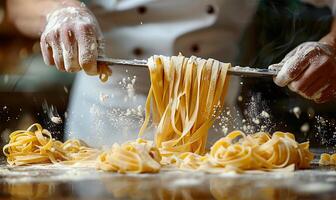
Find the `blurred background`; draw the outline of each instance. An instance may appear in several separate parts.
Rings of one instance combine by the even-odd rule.
[[[333,17],[330,9],[325,7],[319,8],[297,0],[262,0],[259,4],[258,8],[251,22],[245,31],[240,43],[240,55],[237,59],[237,63],[243,66],[252,66],[264,68],[271,64],[280,62],[285,55],[301,43],[308,41],[317,41],[329,32]],[[294,133],[299,141],[310,140],[312,147],[327,147],[329,151],[333,151],[336,144],[336,100],[325,104],[316,104],[292,92],[287,88],[279,88],[269,79],[258,80],[252,79],[244,79],[242,93],[243,99],[239,104],[243,111],[247,120],[255,118],[255,113],[259,113],[266,109],[269,114],[271,119],[264,120],[268,130],[274,131],[283,130]]]
[[[69,95],[75,74],[61,73],[54,68],[45,65],[42,58],[38,40],[34,40],[24,37],[11,26],[6,18],[5,2],[0,0],[0,120],[1,146],[8,141],[8,134],[17,129],[25,129],[34,122],[40,123],[52,132],[56,138],[62,139],[64,124],[51,123],[50,112],[57,112],[63,120],[67,118],[67,110]],[[283,130],[293,132],[301,141],[309,139],[314,147],[328,147],[331,151],[336,144],[336,102],[331,102],[327,104],[319,105],[304,99],[284,88],[279,88],[269,79],[257,79],[245,78],[241,81],[242,89],[241,94],[237,100],[238,108],[244,116],[244,123],[256,127],[252,130],[265,129],[269,131]],[[331,12],[326,8],[318,8],[295,1],[276,1],[278,6],[274,8],[270,1],[264,0],[259,3],[257,11],[241,39],[239,55],[235,64],[265,68],[270,64],[278,62],[292,49],[304,41],[318,40],[329,31],[332,18]],[[269,117],[260,116],[263,110],[267,113]],[[193,53],[197,55],[197,50]]]
[[[33,123],[38,122],[44,126],[50,128],[56,137],[62,138],[63,124],[59,124],[51,123],[49,113],[53,107],[58,110],[59,115],[64,116],[68,102],[68,95],[75,74],[60,73],[54,68],[45,65],[41,55],[39,41],[31,39],[25,37],[15,30],[6,17],[5,2],[0,0],[0,93],[0,120],[1,146],[8,140],[8,134],[14,130],[19,129],[25,129]]]

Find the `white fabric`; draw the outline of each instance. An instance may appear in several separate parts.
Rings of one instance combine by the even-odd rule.
[[[257,0],[242,0],[238,2],[233,0],[120,0],[109,1],[97,0],[96,4],[91,6],[104,32],[106,41],[106,55],[117,58],[147,58],[153,54],[174,55],[181,51],[185,56],[196,55],[206,58],[210,57],[227,62],[233,62],[238,52],[238,42],[242,32],[254,13],[257,5]],[[147,69],[140,69],[121,67],[114,67],[113,75],[107,84],[101,84],[97,77],[89,77],[80,72],[75,82],[72,92],[66,131],[68,137],[75,137],[80,138],[95,146],[128,140],[136,138],[141,122],[141,117],[133,114],[125,116],[128,108],[137,110],[140,106],[144,107],[145,101],[150,84]],[[239,90],[239,78],[232,78],[231,87],[226,103],[232,104],[236,101]],[[135,90],[135,98],[129,98],[122,79],[126,78],[125,83],[130,81],[136,75]],[[140,48],[144,54],[138,57],[133,54],[134,48]],[[142,14],[138,13],[139,6],[144,6],[146,11]],[[196,53],[191,50],[196,44],[200,52]],[[214,13],[207,13],[210,5],[214,7]],[[218,138],[223,135],[210,134]]]

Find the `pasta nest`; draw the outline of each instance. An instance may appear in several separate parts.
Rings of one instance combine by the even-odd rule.
[[[122,145],[116,143],[112,145],[112,147],[106,151],[105,151],[99,156],[97,164],[97,168],[106,171],[112,171],[122,173],[133,173],[154,172],[158,172],[161,167],[160,163],[161,157],[159,150],[155,147],[154,148],[153,142],[149,141],[140,138],[135,141],[123,143]]]
[[[309,142],[299,143],[296,141],[294,135],[290,133],[276,132],[271,136],[267,133],[263,132],[256,133],[251,135],[247,135],[240,131],[233,131],[225,137],[217,141],[212,147],[208,157],[208,162],[209,168],[228,168],[231,170],[273,170],[286,168],[290,169],[295,167],[300,168],[308,168],[314,156],[309,150]]]
[[[3,151],[4,154],[7,158],[7,162],[11,165],[23,165],[47,163],[57,163],[61,162],[66,163],[72,163],[80,161],[88,160],[92,160],[96,158],[99,152],[98,150],[89,147],[81,141],[73,139],[69,140],[64,143],[60,141],[53,139],[51,133],[47,130],[42,128],[40,124],[35,123],[26,130],[19,130],[14,132],[10,134],[10,140],[8,144],[4,146]]]

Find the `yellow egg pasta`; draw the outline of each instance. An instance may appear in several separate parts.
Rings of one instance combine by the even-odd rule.
[[[319,162],[320,165],[336,165],[336,153],[332,154],[324,153],[322,154],[321,154]]]
[[[208,135],[208,130],[213,123],[216,117],[220,112],[224,102],[224,98],[228,87],[227,71],[230,66],[230,64],[220,62],[213,59],[204,60],[193,56],[189,58],[180,55],[171,57],[159,56],[153,56],[148,59],[148,65],[150,73],[151,82],[151,86],[146,103],[146,116],[145,121],[138,136],[142,136],[144,131],[148,124],[150,116],[151,105],[152,103],[152,116],[153,122],[157,124],[157,131],[155,135],[155,140],[157,147],[165,151],[178,152],[193,152],[199,154],[204,154]]]
[[[101,81],[101,82],[105,83],[104,82],[108,81],[108,78],[112,75],[112,71],[108,66],[107,64],[99,63],[101,64],[97,65],[97,70],[99,77],[99,78]]]
[[[97,164],[97,168],[106,171],[112,171],[122,173],[131,173],[158,172],[161,168],[160,164],[161,157],[158,149],[154,147],[152,142],[141,139],[138,139],[134,142],[127,142],[120,145],[115,143],[110,150],[105,151],[99,156]]]
[[[212,173],[229,172],[227,171],[243,172],[249,170],[276,171],[291,171],[297,168],[308,168],[313,159],[313,155],[309,150],[309,142],[301,143],[302,144],[296,142],[293,134],[290,133],[276,132],[271,136],[270,134],[263,132],[247,135],[240,131],[233,131],[226,136],[218,140],[211,148],[210,152],[203,156],[190,152],[180,153],[162,154],[161,165],[186,170],[198,170]]]
[[[7,158],[7,162],[11,165],[28,165],[33,164],[54,163],[58,163],[62,162],[67,163],[73,163],[81,161],[90,160],[95,159],[99,153],[99,151],[89,147],[78,140],[69,140],[64,143],[57,140],[53,139],[51,134],[47,129],[43,129],[41,125],[36,123],[32,125],[26,130],[19,130],[14,132],[10,134],[10,139],[9,143],[4,146],[3,151],[4,154]]]
[[[281,169],[294,167],[299,168],[306,168],[310,166],[310,163],[313,159],[313,155],[309,150],[309,142],[301,143],[302,144],[296,142],[293,133],[276,132],[271,136],[267,133],[261,132],[250,135],[247,135],[240,131],[233,131],[225,137],[219,140],[211,147],[211,151],[209,153],[207,167],[210,168],[225,168],[236,169],[237,171],[246,170],[268,170]]]

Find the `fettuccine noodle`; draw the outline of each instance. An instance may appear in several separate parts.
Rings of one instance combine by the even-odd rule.
[[[99,77],[102,82],[104,82],[108,81],[108,79],[112,74],[112,70],[107,66],[109,65],[105,64],[99,63],[101,64],[97,65],[97,69]]]
[[[195,170],[199,169],[201,165],[202,165],[206,162],[208,158],[207,155],[203,156],[199,155],[195,153],[187,152],[183,153],[174,153],[170,154],[162,155],[162,159],[161,164],[166,167],[169,168],[176,168],[184,170]]]
[[[320,165],[336,165],[336,153],[332,154],[324,153],[322,154],[321,154],[319,162]]]
[[[208,130],[213,123],[216,117],[220,112],[224,102],[224,99],[228,86],[226,74],[230,64],[220,62],[213,59],[204,60],[193,56],[189,58],[180,55],[171,57],[159,56],[154,56],[148,59],[148,65],[150,72],[151,86],[146,103],[146,116],[145,121],[138,135],[142,136],[144,131],[148,124],[150,116],[150,105],[152,102],[152,108],[153,122],[158,124],[155,140],[157,147],[165,151],[176,152],[193,152],[199,154],[204,154],[208,135]]]
[[[57,140],[53,139],[51,134],[47,129],[43,129],[41,125],[36,123],[32,125],[26,130],[19,130],[14,132],[10,134],[10,140],[8,144],[4,146],[3,151],[4,154],[7,158],[7,162],[11,165],[27,165],[31,164],[54,163],[76,163],[82,161],[90,160],[94,160],[100,152],[100,151],[89,147],[78,140],[69,140],[64,143]]]
[[[105,152],[100,155],[98,159],[97,168],[106,171],[112,171],[122,173],[126,173],[126,172],[130,173],[157,172],[160,170],[160,164],[161,157],[158,149],[153,146],[153,143],[142,139],[138,139],[134,142],[127,142],[121,145],[115,143],[112,148]]]
[[[290,133],[276,132],[271,136],[267,133],[261,132],[251,135],[247,135],[240,131],[233,131],[226,136],[218,140],[211,148],[210,152],[203,156],[190,152],[177,154],[173,154],[163,158],[162,164],[168,166],[173,166],[181,169],[190,170],[199,170],[213,173],[230,171],[241,172],[248,170],[279,171],[279,170],[290,171],[294,170],[295,168],[305,168],[309,167],[310,163],[313,159],[313,154],[309,150],[309,143],[307,142],[299,144],[295,140],[294,135]]]
[[[251,135],[246,135],[240,131],[233,131],[225,137],[217,141],[212,147],[208,157],[209,159],[209,168],[227,168],[239,170],[265,170],[282,169],[286,167],[290,167],[305,168],[309,167],[310,163],[313,159],[313,154],[309,150],[309,143],[307,142],[300,144],[296,142],[293,133],[276,132],[271,136],[267,133],[261,132]]]

